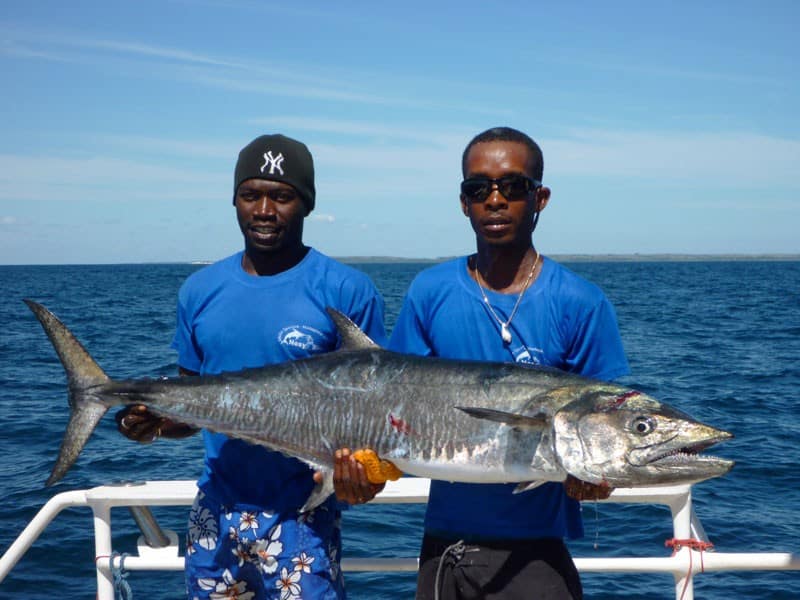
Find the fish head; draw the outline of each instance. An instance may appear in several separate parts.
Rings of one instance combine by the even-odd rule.
[[[613,385],[597,384],[583,388],[577,399],[563,406],[554,417],[555,449],[564,469],[578,479],[597,484],[605,483],[613,487],[639,487],[657,485],[693,483],[725,474],[733,467],[734,461],[698,454],[715,443],[734,437],[729,433],[701,423],[684,413],[660,402],[643,393]]]

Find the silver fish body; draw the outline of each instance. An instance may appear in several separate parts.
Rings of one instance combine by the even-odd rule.
[[[333,456],[336,448],[370,448],[408,474],[436,479],[480,483],[519,482],[518,490],[529,489],[545,481],[563,481],[568,474],[584,481],[616,487],[632,487],[695,482],[721,475],[732,469],[733,462],[696,453],[732,435],[706,425],[635,390],[550,369],[513,364],[447,360],[398,354],[380,348],[343,315],[329,308],[342,340],[342,350],[286,363],[215,376],[173,378],[158,380],[110,380],[63,324],[43,306],[26,300],[52,341],[67,372],[72,412],[60,453],[47,484],[55,483],[71,467],[97,423],[110,406],[144,404],[153,412],[176,421],[222,433],[296,457],[324,473],[324,483],[315,490],[303,509],[311,509],[331,493]]]

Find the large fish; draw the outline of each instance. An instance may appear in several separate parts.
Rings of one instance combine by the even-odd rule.
[[[447,360],[399,354],[382,349],[340,312],[328,309],[342,340],[340,351],[266,367],[213,376],[128,380],[111,380],[60,320],[40,304],[26,300],[54,345],[67,374],[71,414],[59,456],[46,485],[56,483],[74,463],[96,425],[110,406],[144,404],[153,412],[176,421],[222,433],[293,456],[324,473],[323,481],[312,493],[302,510],[312,509],[332,493],[332,460],[336,449],[369,447],[407,474],[443,480],[482,483],[518,482],[518,492],[548,481],[563,481],[569,474],[583,481],[615,487],[632,487],[695,482],[728,473],[734,462],[697,453],[733,435],[700,423],[638,391],[550,369],[513,364]]]

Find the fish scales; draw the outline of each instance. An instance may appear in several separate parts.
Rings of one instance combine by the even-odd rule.
[[[518,375],[491,372],[481,363],[467,363],[456,372],[435,361],[383,351],[353,352],[341,359],[335,353],[232,375],[148,382],[131,381],[108,385],[100,395],[110,404],[142,403],[160,415],[272,447],[292,455],[326,464],[336,448],[368,445],[382,455],[420,466],[430,463],[447,462],[454,476],[471,472],[473,481],[504,481],[508,476],[496,472],[496,468],[530,464],[540,436],[528,436],[525,444],[510,444],[506,438],[511,429],[505,425],[468,416],[455,406],[487,406],[511,412],[520,411],[532,400],[531,396],[548,388],[535,386]],[[392,426],[392,419],[404,423],[403,427]]]

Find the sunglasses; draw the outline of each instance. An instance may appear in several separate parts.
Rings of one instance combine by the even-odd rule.
[[[515,200],[522,199],[533,190],[541,186],[541,182],[523,175],[515,174],[495,179],[484,177],[466,178],[461,184],[461,194],[471,202],[484,202],[492,192],[494,187],[508,200]]]

